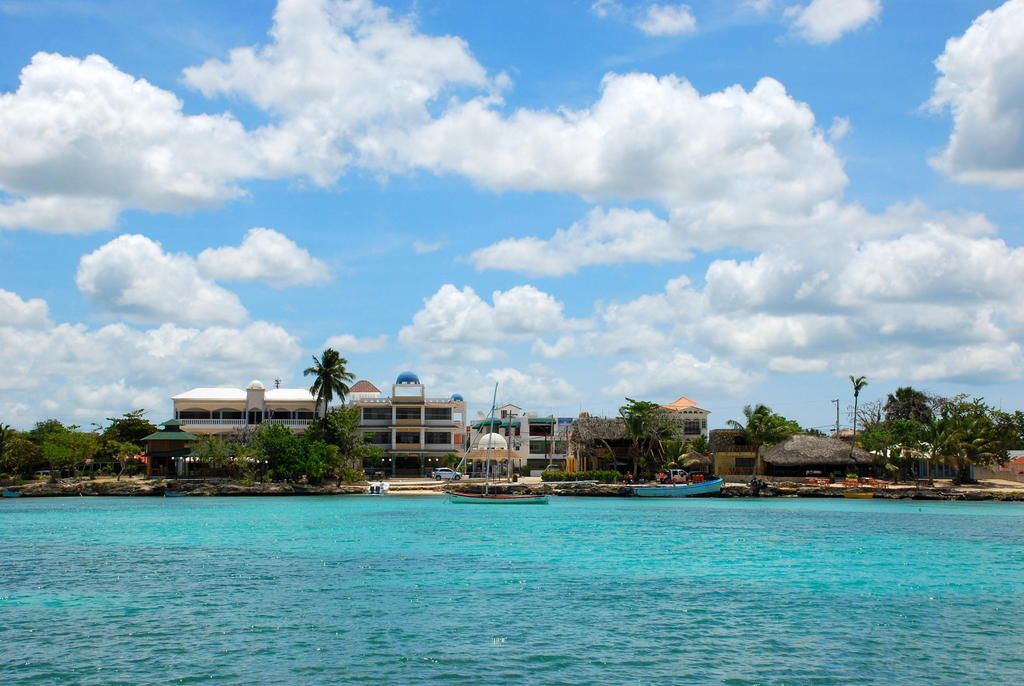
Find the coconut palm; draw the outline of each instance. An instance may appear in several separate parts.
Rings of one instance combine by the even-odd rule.
[[[928,395],[924,392],[909,386],[897,388],[893,393],[888,395],[884,405],[885,416],[887,421],[899,420],[903,419],[910,420],[923,424],[928,424],[933,416],[932,406]]]
[[[314,354],[312,366],[304,370],[304,376],[315,376],[314,381],[309,390],[317,398],[317,406],[323,404],[323,417],[326,418],[329,405],[337,395],[339,402],[344,403],[346,395],[351,391],[348,383],[354,380],[355,376],[346,369],[348,361],[340,355],[339,351],[329,348],[324,350],[319,360]]]
[[[866,377],[862,376],[858,377],[850,376],[849,378],[853,387],[854,395],[853,431],[853,439],[851,443],[851,456],[853,451],[853,447],[856,442],[858,403],[860,391],[868,384]]]
[[[662,440],[668,437],[669,431],[664,420],[660,406],[655,403],[647,401],[638,401],[626,397],[627,404],[619,409],[620,416],[624,422],[626,435],[630,439],[633,462],[633,475],[639,475],[640,462],[642,458],[650,458],[651,462],[663,452],[662,445]]]
[[[740,432],[741,437],[752,446],[755,457],[759,457],[761,447],[779,442],[792,435],[800,432],[800,427],[794,422],[772,411],[770,407],[762,404],[752,405],[747,405],[742,409],[746,421],[742,423],[735,420],[728,420],[726,424],[729,428]]]

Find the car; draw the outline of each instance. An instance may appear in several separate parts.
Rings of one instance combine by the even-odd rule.
[[[455,470],[448,468],[437,468],[431,473],[431,477],[437,480],[458,480],[462,478],[462,474]]]

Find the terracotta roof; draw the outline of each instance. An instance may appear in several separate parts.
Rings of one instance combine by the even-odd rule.
[[[674,410],[700,409],[696,403],[690,399],[684,396],[681,396],[671,403],[661,406],[667,409]]]
[[[350,392],[355,393],[380,393],[380,389],[371,383],[365,380],[360,380],[350,388]]]

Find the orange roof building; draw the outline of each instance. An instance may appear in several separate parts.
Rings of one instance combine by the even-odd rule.
[[[696,402],[685,396],[681,396],[674,401],[660,406],[678,415],[683,429],[683,437],[687,439],[699,436],[708,437],[708,421],[709,411],[699,407]]]

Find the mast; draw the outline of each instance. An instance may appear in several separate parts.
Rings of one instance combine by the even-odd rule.
[[[491,451],[494,450],[489,439],[486,449],[485,472],[485,495],[489,494],[490,460]],[[492,404],[488,419],[488,423],[489,433],[493,433],[493,422],[496,400],[496,395],[498,384],[496,381],[492,399]]]

